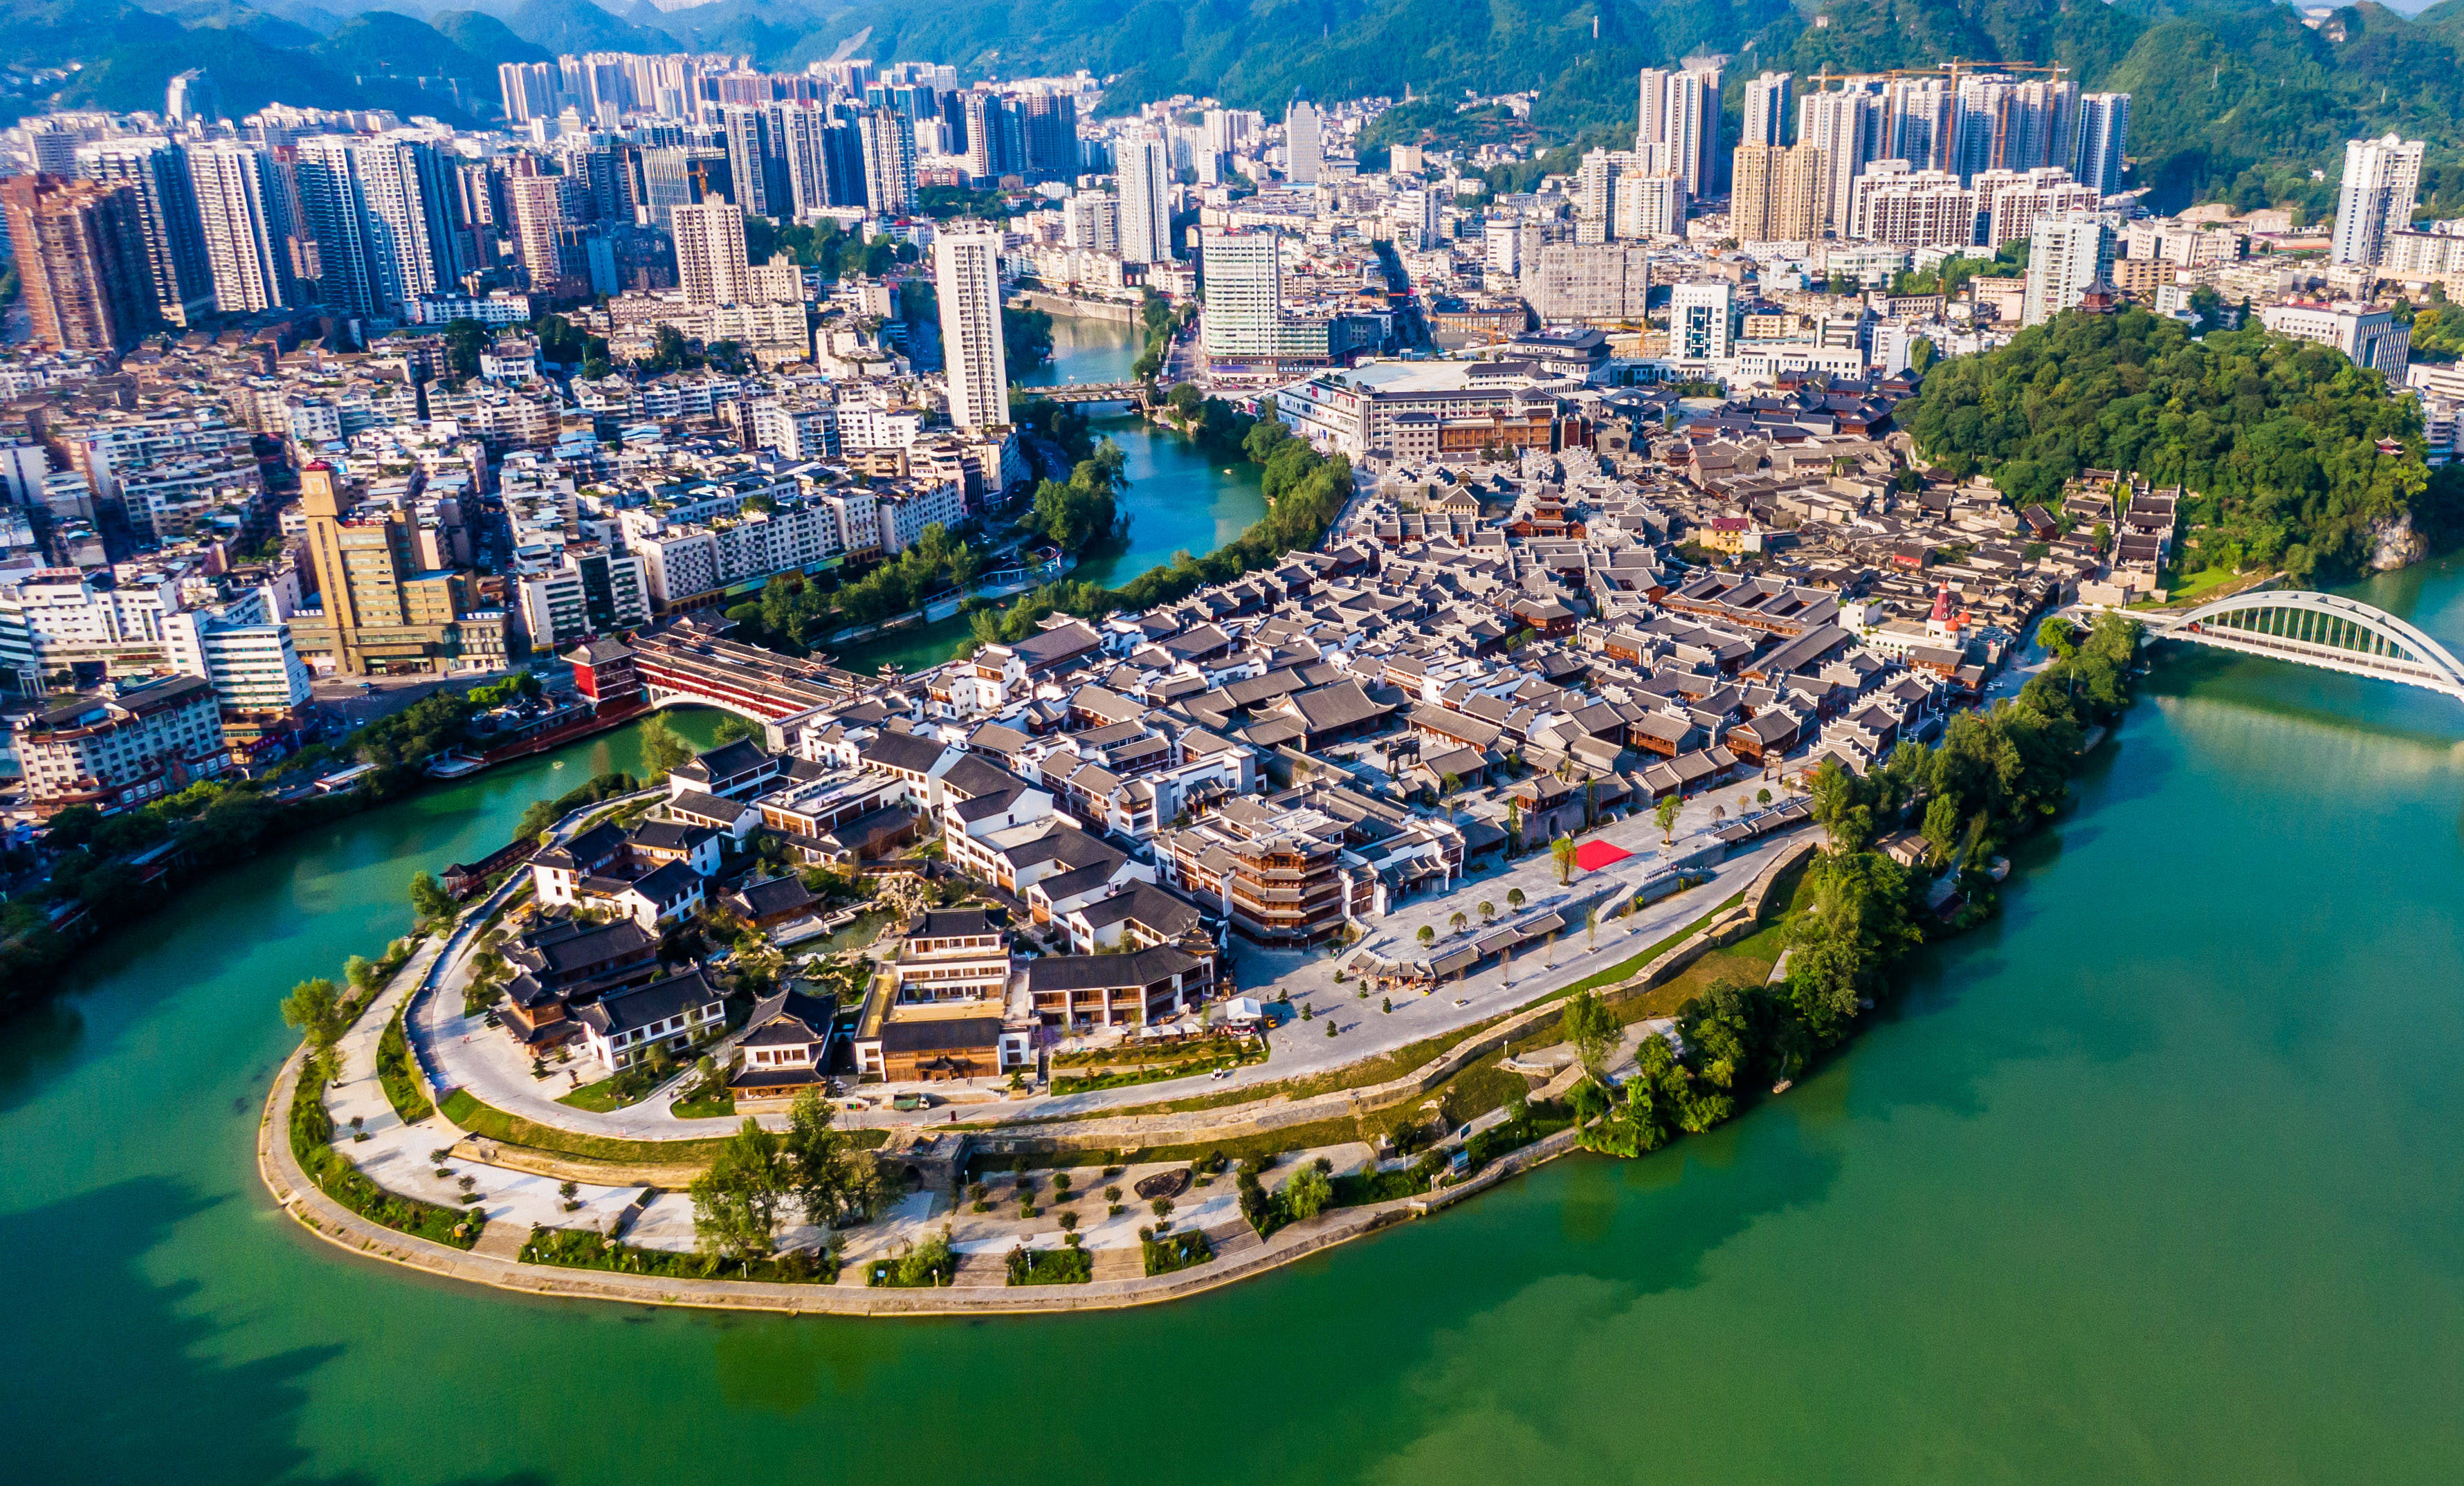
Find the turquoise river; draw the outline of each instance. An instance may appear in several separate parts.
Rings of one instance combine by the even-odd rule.
[[[1234,538],[1265,511],[1257,467],[1246,464],[1210,465],[1189,441],[1118,411],[1092,419],[1093,433],[1116,441],[1126,456],[1129,484],[1118,505],[1131,520],[1126,542],[1089,555],[1070,576],[1107,586],[1120,585],[1155,566],[1171,562],[1178,550],[1203,556]],[[1021,380],[1028,385],[1126,382],[1141,346],[1133,326],[1102,320],[1054,317],[1054,360]],[[969,618],[961,616],[899,630],[844,648],[830,657],[836,663],[869,674],[883,663],[910,669],[945,661],[970,631]]]
[[[2157,653],[2143,699],[2078,784],[2076,808],[2024,853],[1997,921],[1920,959],[1908,989],[1841,1058],[1729,1127],[1636,1163],[1570,1158],[1429,1222],[1399,1228],[1255,1281],[1164,1308],[1045,1321],[867,1322],[722,1316],[521,1298],[438,1282],[337,1253],[275,1213],[252,1166],[260,1101],[291,1041],[275,1009],[286,987],[407,929],[406,879],[500,842],[525,804],[633,757],[623,734],[485,775],[300,839],[193,889],[89,956],[64,998],[0,1027],[0,1479],[11,1482],[2452,1482],[2464,1473],[2464,709],[2423,692],[2171,647]],[[2450,560],[2354,591],[2464,643],[2464,564]]]

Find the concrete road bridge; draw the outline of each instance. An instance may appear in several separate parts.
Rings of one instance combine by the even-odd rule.
[[[1141,402],[1145,394],[1145,384],[1135,382],[1108,383],[1069,383],[1021,388],[1031,398],[1060,404],[1087,404],[1111,402]]]
[[[2317,592],[2255,590],[2212,601],[2175,616],[2147,616],[2149,636],[2278,659],[2320,668],[2420,687],[2464,702],[2464,664],[2435,640],[2405,621],[2358,601]]]

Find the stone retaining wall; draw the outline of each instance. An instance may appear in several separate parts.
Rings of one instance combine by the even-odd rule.
[[[1427,1198],[1407,1198],[1373,1207],[1348,1208],[1281,1230],[1267,1241],[1207,1264],[1159,1277],[1097,1281],[1076,1286],[986,1286],[908,1289],[688,1279],[527,1264],[477,1251],[464,1252],[383,1228],[340,1206],[308,1181],[290,1150],[285,1118],[302,1060],[295,1053],[278,1074],[261,1116],[256,1151],[261,1178],[280,1206],[319,1237],[349,1252],[463,1281],[544,1296],[715,1309],[859,1316],[991,1315],[1111,1310],[1175,1300],[1228,1285],[1463,1198],[1574,1147],[1566,1131],[1502,1158],[1474,1178]]]

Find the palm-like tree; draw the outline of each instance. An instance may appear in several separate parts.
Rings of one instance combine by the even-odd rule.
[[[1449,924],[1453,930],[1458,933],[1463,930],[1467,922],[1466,914],[1457,909],[1450,917]]]
[[[1494,903],[1484,900],[1476,906],[1485,923],[1494,918],[1495,910]]]

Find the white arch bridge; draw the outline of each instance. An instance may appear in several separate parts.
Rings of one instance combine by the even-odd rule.
[[[2176,640],[2424,688],[2464,703],[2464,664],[2436,641],[2410,623],[2365,603],[2317,592],[2255,590],[2220,600],[2148,624],[2150,637]]]

